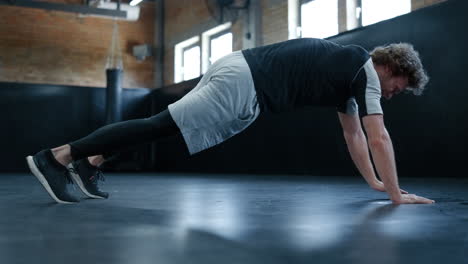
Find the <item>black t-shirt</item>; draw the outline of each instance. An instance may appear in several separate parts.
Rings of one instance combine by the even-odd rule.
[[[371,114],[381,114],[380,99],[381,94],[379,81],[368,52],[361,47],[354,45],[343,46],[323,39],[302,38],[251,49],[243,50],[243,54],[250,68],[254,82],[261,111],[278,113],[309,105],[326,106],[336,106],[338,111],[351,114],[359,110],[360,116]]]

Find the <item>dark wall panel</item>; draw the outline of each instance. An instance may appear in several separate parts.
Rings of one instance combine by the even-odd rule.
[[[27,171],[24,157],[45,148],[55,147],[77,139],[86,135],[104,124],[105,112],[105,89],[101,88],[35,84],[11,83],[0,83],[0,99],[2,127],[0,131],[0,144],[2,148],[0,155],[0,171]],[[144,89],[123,89],[123,120],[148,116],[150,109],[150,102],[147,96],[150,90]],[[148,156],[149,146],[141,146],[133,155]],[[149,158],[140,161],[142,163],[149,163]],[[139,153],[147,151],[144,155]],[[145,165],[138,164],[143,168]]]
[[[419,50],[424,64],[431,78],[427,92],[422,96],[400,95],[389,101],[382,100],[385,116],[386,124],[394,142],[398,169],[401,176],[465,176],[462,166],[468,162],[466,132],[468,127],[466,98],[468,98],[468,90],[466,86],[468,76],[464,72],[468,55],[464,51],[468,38],[462,26],[468,24],[468,19],[465,14],[468,9],[468,2],[461,0],[450,0],[444,3],[416,11],[412,13],[339,35],[330,39],[343,44],[358,44],[369,50],[378,45],[395,42],[410,42]],[[347,151],[335,109],[319,108],[310,108],[291,113],[287,113],[275,116],[269,115],[262,116],[246,131],[222,144],[199,154],[189,157],[185,152],[183,140],[179,137],[158,141],[155,145],[154,152],[155,169],[165,171],[220,172],[229,173],[285,173],[333,175],[357,174]],[[154,113],[161,111],[170,103],[184,95],[196,82],[190,82],[153,91],[152,96]]]

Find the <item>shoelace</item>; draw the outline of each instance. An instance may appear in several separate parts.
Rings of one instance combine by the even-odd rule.
[[[77,174],[77,172],[73,167],[69,167],[71,168],[68,168],[68,172],[70,173],[74,173]]]
[[[91,178],[90,179],[93,184],[97,184],[98,181],[103,181],[104,183],[105,179],[105,178],[101,170],[100,169],[96,169],[96,171],[95,175],[91,176]]]
[[[96,173],[89,178],[90,181],[95,185],[96,185],[98,181],[105,181],[105,178],[101,170],[100,169],[96,169]],[[69,170],[68,171],[75,174],[79,174],[75,168],[71,167],[67,169]],[[71,183],[71,178],[69,174],[68,173],[68,178]]]

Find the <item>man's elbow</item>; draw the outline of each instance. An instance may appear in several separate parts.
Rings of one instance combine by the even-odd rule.
[[[364,134],[362,130],[356,130],[354,131],[344,131],[343,133],[344,137],[347,142],[350,141],[364,137]]]
[[[391,139],[388,133],[381,133],[377,135],[373,135],[368,138],[369,145],[372,147],[380,147],[387,146],[390,142],[391,144]]]

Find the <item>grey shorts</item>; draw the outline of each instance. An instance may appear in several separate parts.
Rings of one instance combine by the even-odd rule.
[[[258,117],[260,110],[253,81],[249,67],[241,51],[236,51],[220,59],[213,64],[202,78],[195,88],[178,101],[168,106],[170,114],[181,131],[190,154],[194,154],[220,143],[237,134],[246,128]]]

